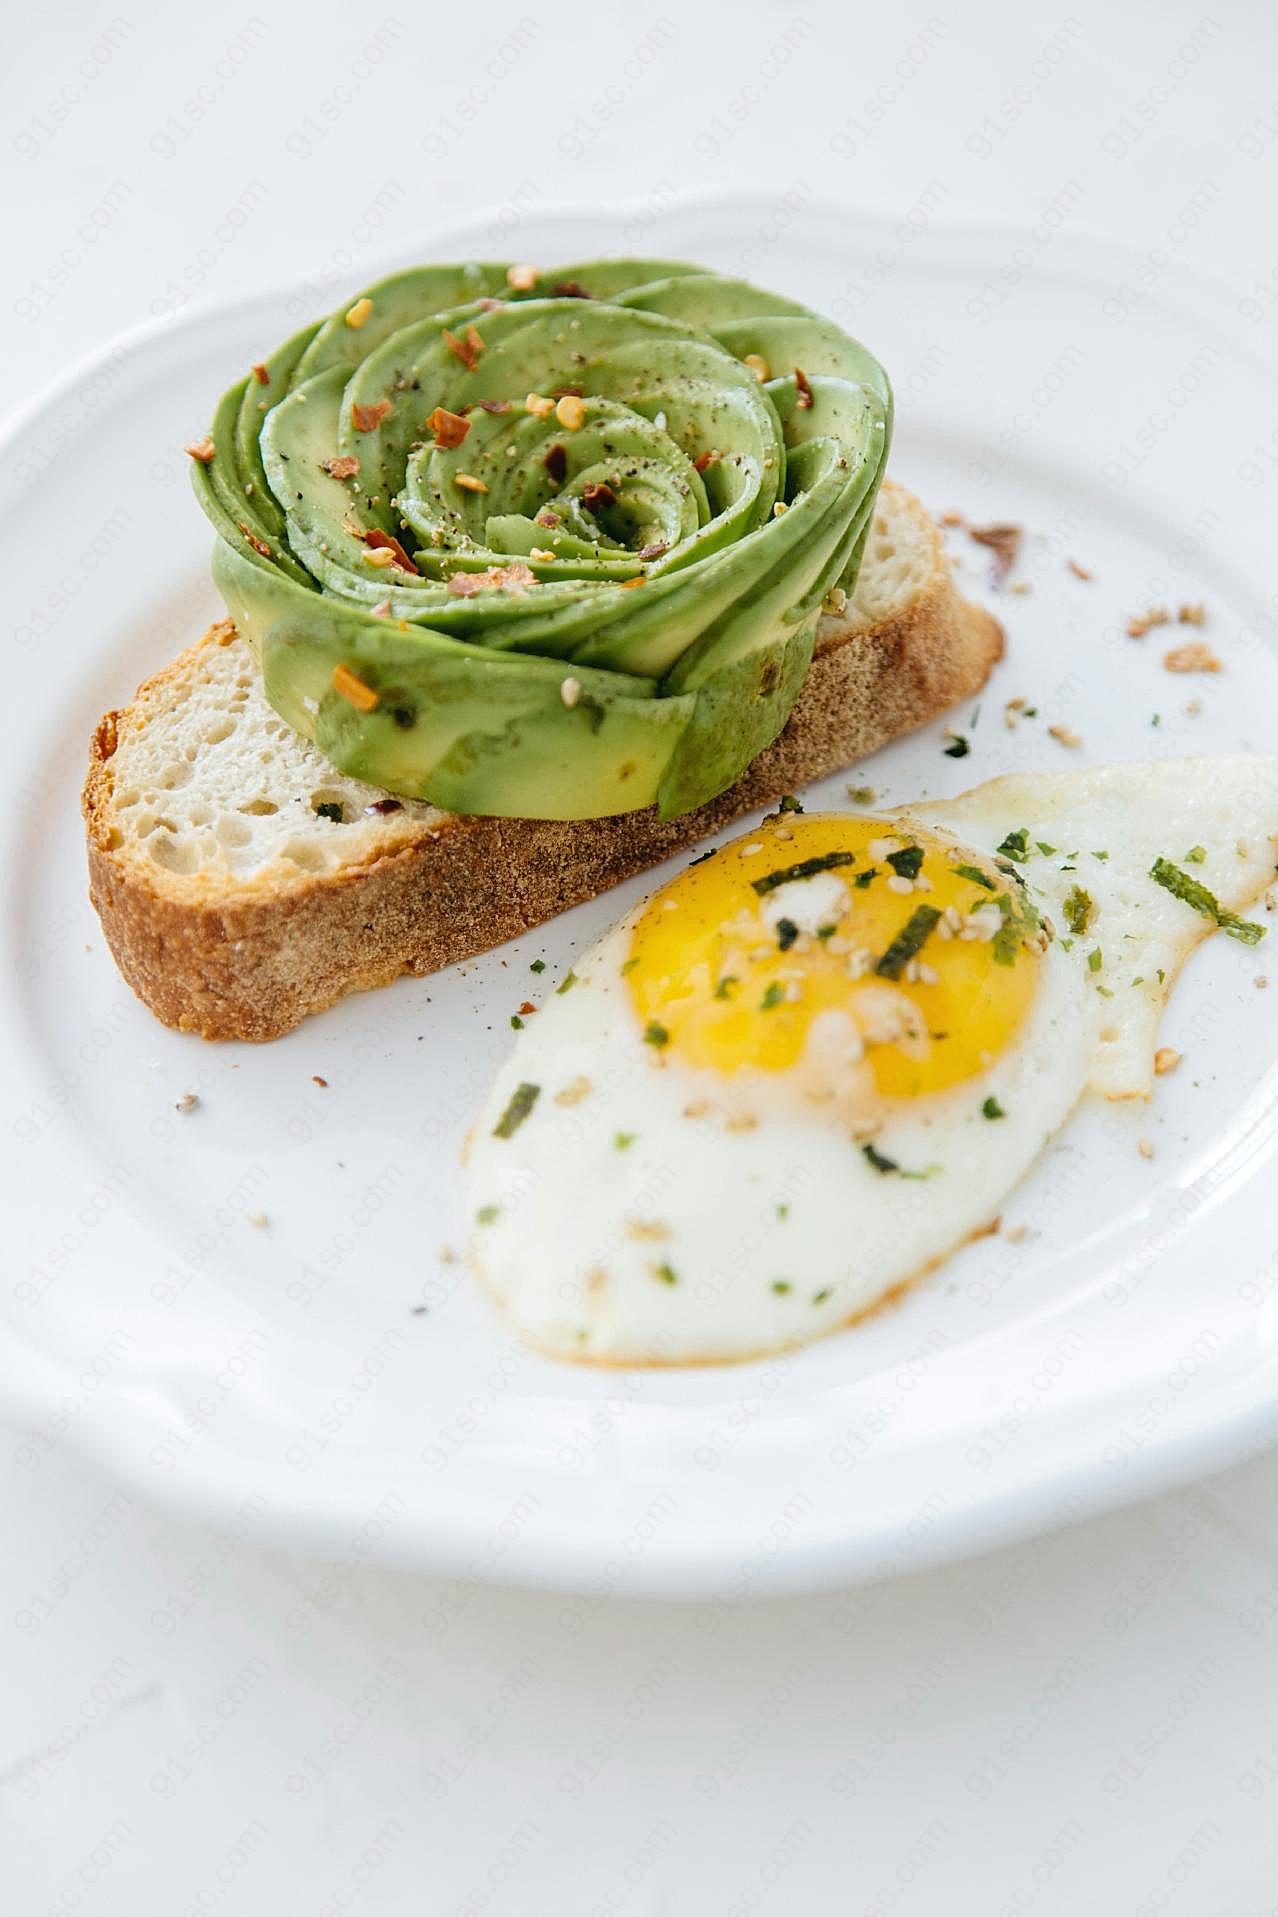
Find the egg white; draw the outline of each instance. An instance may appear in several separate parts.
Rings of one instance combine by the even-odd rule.
[[[1157,1022],[1179,964],[1213,924],[1149,876],[1154,859],[1205,850],[1187,869],[1228,911],[1243,912],[1273,879],[1278,828],[1278,760],[1231,757],[996,779],[953,801],[914,806],[898,814],[987,857],[1022,827],[1031,850],[1020,872],[1057,935],[1040,958],[1034,1001],[1013,1043],[982,1072],[925,1099],[899,1101],[872,1141],[880,1169],[823,1107],[783,1098],[776,1074],[699,1072],[645,1044],[623,972],[636,913],[616,925],[576,963],[576,983],[550,998],[519,1038],[473,1131],[469,1154],[474,1264],[526,1340],[550,1354],[601,1363],[674,1364],[736,1360],[804,1342],[847,1323],[983,1230],[1086,1090],[1121,1099],[1150,1095]],[[1078,884],[1093,900],[1093,922],[1077,940],[1066,932],[1064,897]],[[494,1133],[519,1085],[539,1087],[535,1105],[508,1138]],[[984,1116],[988,1098],[1006,1117]]]

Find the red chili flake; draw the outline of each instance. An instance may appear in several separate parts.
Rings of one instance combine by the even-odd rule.
[[[268,543],[255,534],[248,524],[241,521],[239,528],[251,547],[263,557],[271,557],[271,549]]]
[[[992,550],[991,581],[996,586],[1001,585],[1017,562],[1024,530],[1019,526],[1009,523],[999,523],[983,528],[969,527],[971,539]]]
[[[454,448],[462,443],[470,432],[471,421],[462,415],[451,411],[441,406],[436,406],[426,421],[427,428],[434,433],[436,446],[447,449]]]
[[[639,550],[637,556],[640,561],[649,561],[657,559],[664,555],[669,549],[668,542],[653,542]]]
[[[384,798],[371,802],[364,810],[380,815],[389,815],[403,809],[402,801],[392,798]]]
[[[481,409],[490,414],[497,415],[503,415],[512,411],[512,401],[506,400],[479,399],[477,403]]]
[[[563,298],[586,299],[593,297],[575,280],[564,280],[554,284],[551,290],[553,296]]]
[[[721,459],[721,454],[716,450],[706,450],[694,462],[694,469],[699,473],[704,473],[711,464],[716,463]]]
[[[557,442],[548,449],[543,459],[543,466],[553,481],[557,484],[563,481],[567,471],[567,454],[564,445]]]
[[[322,463],[322,469],[331,476],[340,480],[356,477],[360,470],[360,459],[352,454],[334,457]]]
[[[266,364],[258,362],[252,365],[251,369],[252,373],[259,384],[266,385],[270,383],[270,377]]]
[[[810,383],[806,375],[801,368],[796,365],[794,371],[797,393],[796,405],[797,409],[810,409],[813,404],[813,395]]]
[[[473,324],[468,324],[464,338],[459,338],[448,329],[443,329],[442,336],[449,349],[464,365],[468,371],[473,371],[484,349],[484,342]]]
[[[606,482],[595,483],[583,487],[582,496],[583,504],[591,512],[616,505],[618,496],[612,485]]]
[[[379,529],[373,529],[363,532],[362,537],[363,541],[369,548],[390,550],[393,555],[394,564],[401,569],[415,575],[420,572],[398,539]]]
[[[370,405],[354,403],[351,408],[352,423],[355,430],[361,432],[372,432],[392,411],[391,402],[387,399],[381,399]]]
[[[535,1013],[537,1009],[536,1005],[529,1001],[524,1001],[518,1008],[520,1016],[526,1016]]]
[[[557,385],[549,389],[551,396],[555,398],[568,397],[584,397],[584,388],[579,385]]]

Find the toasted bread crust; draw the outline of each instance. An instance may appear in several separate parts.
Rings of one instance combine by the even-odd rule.
[[[83,797],[91,896],[121,974],[164,1024],[211,1039],[269,1040],[351,993],[389,983],[402,974],[424,975],[502,943],[651,866],[755,808],[859,760],[977,691],[1003,650],[1002,631],[990,613],[960,598],[940,554],[928,585],[903,612],[866,631],[823,636],[799,700],[781,734],[736,785],[705,807],[665,823],[651,810],[601,820],[557,822],[446,815],[365,861],[329,874],[306,874],[263,888],[248,881],[219,883],[214,897],[194,881],[146,866],[118,842],[111,821],[114,757],[124,728],[140,723],[139,708],[188,669],[193,647],[141,687],[133,706],[106,714],[94,734]],[[214,628],[198,645],[226,643],[225,629]]]

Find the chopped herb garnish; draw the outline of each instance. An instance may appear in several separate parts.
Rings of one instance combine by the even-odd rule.
[[[778,921],[776,929],[777,933],[778,946],[781,952],[786,952],[793,946],[799,936],[799,928],[795,922],[788,918],[783,917]]]
[[[1018,908],[1014,906],[1010,894],[1003,893],[996,900],[1002,915],[1002,922],[991,943],[991,954],[995,963],[1007,966],[1014,964],[1017,947],[1030,933],[1039,929],[1040,921],[1036,908],[1026,899],[1022,899]]]
[[[1158,968],[1156,974],[1160,984],[1165,983],[1165,972],[1162,968]]]
[[[1074,935],[1079,936],[1086,930],[1093,918],[1095,909],[1094,902],[1090,895],[1081,887],[1074,885],[1065,897],[1063,908],[1067,924]]]
[[[767,986],[760,1002],[760,1009],[766,1011],[774,1008],[784,1000],[784,988],[780,982],[774,980]]]
[[[1103,955],[1100,948],[1094,948],[1088,953],[1087,962],[1089,971],[1093,973],[1099,972],[1103,964]]]
[[[505,1139],[511,1138],[533,1110],[540,1093],[540,1086],[524,1081],[517,1087],[504,1111],[493,1130],[493,1136]]]
[[[500,1207],[495,1204],[489,1204],[479,1208],[476,1214],[477,1221],[481,1224],[486,1225],[494,1223],[500,1215]]]
[[[1020,828],[1008,833],[1002,843],[997,847],[997,851],[1018,863],[1026,863],[1028,858],[1028,828]]]
[[[713,996],[719,1000],[728,1000],[731,996],[731,988],[740,982],[736,975],[725,975],[717,982]]]
[[[878,867],[871,867],[858,874],[854,881],[854,885],[859,889],[866,889],[878,874]]]
[[[790,1211],[790,1207],[789,1203],[777,1203],[775,1208],[776,1216],[779,1221],[784,1221],[788,1218]]]
[[[628,1149],[635,1141],[637,1134],[622,1132],[617,1132],[614,1136],[614,1149],[621,1151]]]
[[[895,980],[901,976],[908,962],[921,949],[942,916],[940,910],[932,906],[923,905],[916,908],[902,929],[891,942],[877,962],[875,969],[879,976]]]
[[[944,748],[945,755],[957,759],[967,757],[970,751],[970,744],[966,737],[960,734],[951,734],[949,743]]]
[[[831,1295],[831,1288],[827,1287],[819,1290],[813,1294],[812,1301],[813,1305],[820,1305],[827,1301]]]
[[[1039,852],[1045,856],[1053,856],[1058,848],[1038,839],[1035,843]]]
[[[510,1022],[511,1028],[515,1030],[520,1030],[524,1029],[524,1022],[523,1018],[517,1015],[511,1015]]]
[[[557,995],[562,995],[569,991],[577,982],[577,975],[570,969],[556,989]]]
[[[1101,862],[1107,862],[1109,858],[1109,853],[1106,849],[1105,851],[1093,851],[1092,856]]]
[[[786,867],[779,868],[751,882],[753,890],[761,896],[791,881],[804,880],[820,872],[853,864],[854,855],[846,851],[835,851],[822,855],[814,856]]]
[[[876,795],[874,788],[869,786],[849,786],[847,788],[847,795],[851,802],[858,805],[869,805],[874,803]]]
[[[989,878],[986,874],[974,866],[966,864],[962,864],[954,867],[956,874],[991,891],[996,890],[995,882]]]
[[[817,928],[816,936],[819,941],[823,942],[827,941],[836,934],[838,928],[836,924],[826,924]]]
[[[792,1285],[789,1281],[783,1280],[776,1280],[772,1282],[771,1289],[774,1294],[780,1296],[785,1296],[790,1294],[792,1290]]]
[[[662,1282],[672,1286],[678,1283],[677,1275],[671,1265],[666,1261],[652,1267],[655,1274]]]
[[[669,1031],[659,1022],[653,1021],[648,1024],[644,1033],[644,1042],[658,1048],[664,1047],[669,1041]]]
[[[640,960],[637,955],[628,959],[621,967],[621,975],[627,975],[639,965]]]
[[[343,822],[344,814],[342,804],[334,802],[320,802],[314,808],[316,814],[333,822],[339,823]]]
[[[887,862],[898,876],[912,880],[917,877],[922,867],[924,856],[923,849],[915,845],[887,854]]]
[[[546,968],[546,962],[542,959],[536,959],[530,963],[529,969],[533,972],[539,974],[543,972]]]
[[[1206,851],[1203,846],[1197,845],[1184,854],[1184,864],[1203,864],[1206,858]]]
[[[788,813],[803,814],[804,808],[802,803],[794,794],[786,794],[778,801],[778,812],[782,814]]]
[[[1004,1118],[1007,1114],[995,1097],[991,1095],[984,1100],[981,1108],[983,1117],[991,1121]]]
[[[1229,936],[1249,945],[1257,944],[1266,934],[1266,928],[1222,908],[1213,894],[1202,884],[1164,858],[1159,857],[1151,869],[1151,876],[1174,896],[1205,916],[1214,920],[1215,924]]]
[[[883,1174],[894,1174],[910,1180],[922,1180],[931,1176],[931,1171],[906,1171],[895,1161],[878,1152],[873,1143],[864,1143],[861,1148],[863,1154],[874,1169]]]

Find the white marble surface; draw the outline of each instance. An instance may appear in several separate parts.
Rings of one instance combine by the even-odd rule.
[[[980,1560],[876,1589],[715,1609],[468,1589],[367,1569],[357,1549],[329,1564],[280,1556],[253,1535],[219,1538],[154,1514],[93,1472],[68,1439],[34,1460],[11,1429],[0,1450],[7,1550],[0,1565],[0,1907],[7,1917],[329,1916],[497,1912],[506,1917],[906,1911],[913,1916],[1273,1917],[1278,1730],[1273,1694],[1278,1638],[1277,1457],[1266,1455],[1204,1485]],[[1264,314],[1278,293],[1271,212],[1278,178],[1278,26],[1268,6],[1111,5],[1101,13],[984,2],[861,19],[833,0],[585,10],[343,9],[266,0],[237,12],[62,3],[12,21],[2,87],[10,293],[1,310],[0,399],[12,405],[108,334],[155,312],[300,274],[322,287],[449,221],[492,207],[495,250],[516,252],[520,210],[557,200],[803,186],[857,208],[959,222],[1034,222],[1071,181],[1086,189],[1084,225],[1127,247],[1134,290],[1164,257],[1224,276]]]

